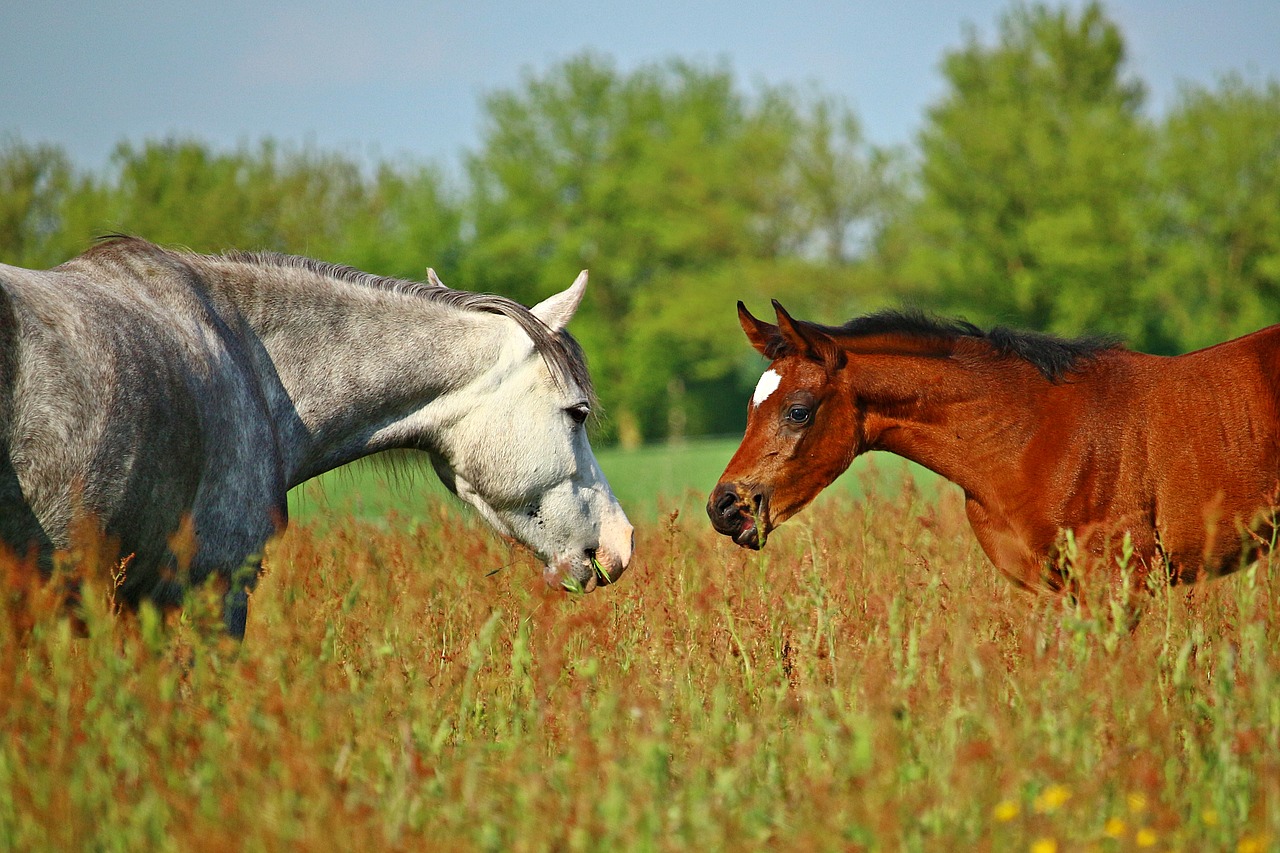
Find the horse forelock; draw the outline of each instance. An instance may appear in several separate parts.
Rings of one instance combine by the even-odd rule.
[[[814,326],[835,339],[856,339],[887,335],[899,335],[918,340],[936,340],[950,343],[963,339],[984,342],[1000,357],[1014,357],[1031,365],[1049,382],[1060,382],[1070,373],[1080,370],[1107,353],[1124,347],[1119,337],[1107,335],[1091,335],[1069,339],[1046,333],[1013,329],[999,325],[987,331],[964,319],[936,317],[918,309],[889,309],[853,319],[839,327]]]
[[[577,386],[594,407],[597,400],[583,349],[576,339],[565,330],[554,332],[526,307],[508,298],[487,294],[478,294],[446,289],[444,293],[461,295],[459,307],[500,315],[515,321],[531,340],[535,351],[544,359],[555,381],[563,387]],[[448,299],[443,294],[438,298]]]

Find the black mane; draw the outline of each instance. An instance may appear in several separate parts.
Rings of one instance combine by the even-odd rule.
[[[953,340],[963,337],[986,341],[1000,356],[1016,357],[1029,363],[1051,382],[1058,382],[1068,373],[1085,365],[1105,353],[1122,347],[1122,341],[1113,335],[1090,335],[1069,339],[1046,333],[1011,329],[1000,325],[986,331],[963,319],[939,318],[917,309],[890,309],[853,319],[839,327],[820,327],[833,337],[862,337],[887,334],[897,334],[915,337]]]

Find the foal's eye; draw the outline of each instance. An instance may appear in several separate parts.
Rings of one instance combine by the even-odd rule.
[[[794,425],[803,425],[809,421],[811,414],[810,409],[804,406],[798,405],[792,405],[787,412],[785,418],[788,423]]]
[[[571,417],[576,424],[583,424],[589,415],[590,409],[586,403],[580,403],[566,408],[567,414]]]

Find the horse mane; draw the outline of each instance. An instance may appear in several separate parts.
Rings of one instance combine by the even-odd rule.
[[[253,266],[294,270],[361,286],[422,299],[463,310],[494,314],[513,320],[532,340],[536,351],[543,357],[556,380],[563,383],[567,380],[582,389],[594,404],[596,397],[584,353],[579,343],[566,330],[554,333],[528,308],[509,298],[492,294],[464,291],[429,283],[405,280],[368,273],[350,266],[276,252],[230,250],[214,257],[225,261]],[[111,234],[100,238],[90,253],[111,250],[175,256],[180,259],[200,258],[199,253],[165,249],[140,238],[118,234]]]
[[[985,331],[968,321],[960,318],[940,318],[915,308],[883,310],[851,320],[839,327],[818,327],[833,337],[866,337],[889,334],[896,334],[916,338],[954,341],[961,338],[975,339],[985,342],[1001,357],[1014,357],[1031,364],[1049,382],[1059,382],[1069,373],[1079,370],[1106,353],[1122,348],[1122,339],[1112,335],[1089,335],[1068,339],[1047,333],[997,326]]]
[[[272,252],[231,251],[221,255],[226,260],[258,266],[271,266],[300,270],[321,276],[376,289],[423,299],[464,310],[494,314],[513,320],[532,340],[536,351],[543,357],[558,381],[569,380],[580,388],[594,401],[595,394],[582,347],[567,331],[553,332],[525,306],[509,298],[493,294],[464,291],[430,283],[398,279],[365,272],[350,266],[305,257]]]

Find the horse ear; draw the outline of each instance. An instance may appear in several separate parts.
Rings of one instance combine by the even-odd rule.
[[[777,315],[779,332],[787,346],[802,356],[836,367],[844,366],[844,354],[831,337],[811,324],[796,322],[776,299],[771,301]]]
[[[742,301],[738,301],[737,305],[739,321],[751,344],[759,353],[767,358],[770,343],[778,338],[778,327],[756,318],[749,312]]]
[[[532,308],[531,312],[543,322],[553,332],[558,332],[565,328],[576,311],[585,291],[589,273],[584,269],[569,288],[544,300]]]
[[[433,286],[448,289],[439,278],[433,268],[427,268],[427,275],[428,283]]]

